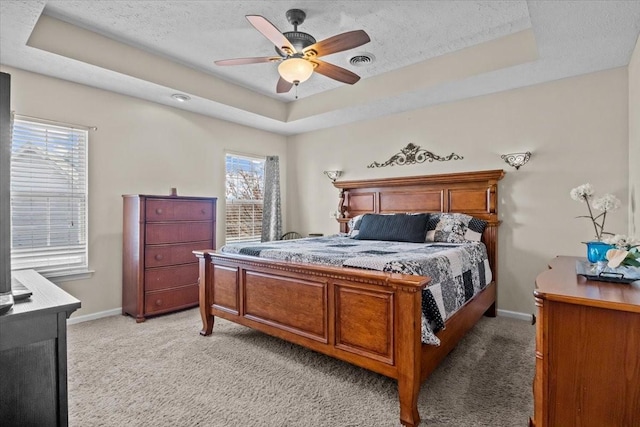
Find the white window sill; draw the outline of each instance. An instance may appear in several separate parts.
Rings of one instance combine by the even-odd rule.
[[[52,282],[56,284],[71,281],[90,279],[95,271],[93,270],[76,270],[74,271],[59,272],[47,273],[42,273],[42,277],[43,276]]]

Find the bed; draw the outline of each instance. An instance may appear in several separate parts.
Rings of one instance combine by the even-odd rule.
[[[212,334],[215,316],[241,324],[373,371],[397,380],[401,423],[406,426],[418,426],[420,419],[417,404],[420,385],[483,315],[496,316],[498,218],[497,205],[498,181],[505,175],[501,170],[353,181],[338,181],[333,184],[340,192],[338,221],[341,233],[348,233],[350,220],[365,213],[457,213],[470,215],[487,223],[481,236],[492,273],[492,281],[445,321],[445,328],[436,333],[440,346],[422,343],[422,292],[430,283],[429,277],[330,265],[286,261],[233,253],[219,253],[210,250],[194,251],[200,262],[199,297],[203,336]]]

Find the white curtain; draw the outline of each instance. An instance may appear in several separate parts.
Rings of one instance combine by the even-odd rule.
[[[264,176],[265,181],[264,186],[262,229],[261,241],[263,242],[275,240],[279,240],[282,235],[282,221],[281,212],[280,191],[279,156],[267,156],[265,163]]]

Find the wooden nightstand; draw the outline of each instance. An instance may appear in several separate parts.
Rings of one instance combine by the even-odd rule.
[[[538,310],[536,330],[536,371],[534,383],[534,417],[529,424],[536,427],[565,427],[640,426],[640,282],[621,284],[588,280],[576,274],[576,261],[582,258],[561,256],[552,260],[549,264],[550,269],[538,275],[534,293]]]

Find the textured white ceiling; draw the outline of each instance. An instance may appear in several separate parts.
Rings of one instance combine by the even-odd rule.
[[[219,67],[213,64],[214,60],[243,57],[274,56],[274,45],[250,25],[244,15],[251,14],[264,16],[283,32],[294,30],[285,17],[286,9],[298,7],[305,11],[308,17],[298,30],[310,33],[319,41],[339,33],[360,29],[367,31],[373,41],[359,48],[325,57],[327,61],[348,68],[366,78],[530,27],[527,5],[524,1],[467,2],[383,1],[255,1],[243,2],[213,1],[207,2],[143,1],[131,2],[51,1],[46,4],[45,13],[104,35],[181,62],[270,96],[291,99],[291,95],[276,95],[275,86],[278,79],[277,64],[270,63],[231,67]],[[299,96],[304,97],[343,85],[316,73],[312,79],[299,88]],[[372,52],[378,60],[368,66],[360,68],[349,66],[349,59],[358,52]]]
[[[2,1],[0,5],[0,64],[6,65],[85,84],[284,134],[293,134],[465,98],[626,65],[640,31],[640,1],[287,1]],[[194,89],[182,90],[193,98],[191,102],[177,105],[169,96],[183,85],[152,76],[155,70],[145,70],[145,77],[117,65],[114,52],[113,66],[106,61],[111,57],[104,51],[104,63],[97,64],[73,53],[28,42],[41,13],[175,63],[215,82],[221,79],[239,87],[235,93],[269,109],[274,101],[285,103],[286,117],[280,118]],[[277,64],[266,63],[231,67],[218,67],[212,62],[220,59],[274,55],[274,46],[250,25],[244,16],[248,14],[262,15],[282,31],[292,31],[284,13],[291,8],[301,8],[307,13],[306,21],[297,29],[312,34],[318,41],[345,31],[364,29],[371,38],[371,42],[353,50],[327,56],[324,60],[351,70],[363,78],[352,88],[316,73],[298,88],[299,99],[294,101],[295,90],[283,95],[276,95]],[[505,58],[501,66],[490,67],[429,84],[416,77],[416,69],[429,70],[434,62],[453,54],[462,55],[486,44],[516,35],[527,30],[534,36],[536,57]],[[374,54],[375,62],[359,67],[350,66],[348,59],[362,52]],[[57,39],[52,31],[40,39]],[[263,98],[252,98],[247,89]],[[384,95],[372,97],[376,91]],[[452,76],[460,70],[451,69]]]

